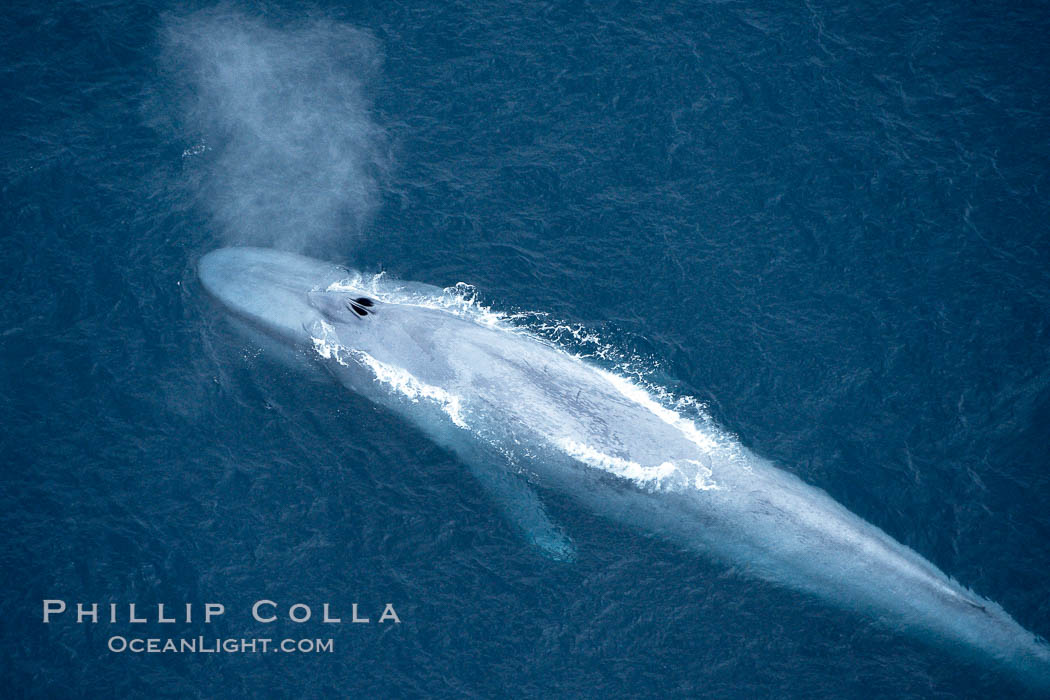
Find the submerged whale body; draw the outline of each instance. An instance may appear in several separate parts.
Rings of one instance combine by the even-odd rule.
[[[317,353],[342,384],[408,419],[438,443],[458,454],[528,540],[553,559],[573,559],[575,546],[565,532],[551,521],[523,473],[571,496],[599,513],[740,566],[757,576],[953,646],[958,650],[991,659],[1038,687],[1050,687],[1050,650],[1043,641],[1019,625],[997,604],[966,589],[921,556],[839,505],[824,492],[758,457],[730,437],[697,424],[663,405],[638,385],[592,365],[528,333],[485,316],[454,313],[440,302],[440,289],[360,275],[346,268],[281,251],[226,247],[203,256],[198,269],[202,284],[233,316],[273,342]]]

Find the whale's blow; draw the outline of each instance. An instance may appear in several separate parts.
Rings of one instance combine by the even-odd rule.
[[[162,37],[165,48],[160,69],[171,74],[168,83],[179,86],[179,94],[163,101],[178,104],[176,114],[163,114],[187,145],[186,165],[206,164],[199,175],[203,186],[191,190],[213,217],[226,243],[268,245],[297,250],[323,249],[334,235],[359,234],[378,202],[378,187],[389,167],[388,139],[371,118],[369,88],[381,65],[380,48],[368,33],[329,19],[289,20],[279,27],[221,6],[213,9],[166,17]]]

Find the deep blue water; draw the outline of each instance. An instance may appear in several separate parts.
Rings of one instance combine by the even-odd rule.
[[[402,422],[333,384],[275,361],[231,329],[196,281],[195,260],[221,244],[273,245],[441,286],[469,282],[490,307],[581,327],[676,395],[696,397],[739,441],[816,486],[1010,612],[1024,627],[1050,637],[1050,474],[1045,442],[1050,424],[1050,13],[1044,4],[874,3],[426,3],[196,7],[98,1],[12,4],[0,20],[0,166],[2,421],[0,672],[10,696],[93,697],[279,696],[994,697],[1023,691],[1008,678],[928,644],[597,517],[562,495],[543,492],[549,511],[577,543],[576,563],[552,563],[524,544],[458,461]],[[108,636],[144,633],[334,638],[335,654],[112,654]],[[109,603],[225,603],[228,613],[212,625],[41,624],[42,599]],[[245,612],[258,599],[371,610],[393,601],[402,625],[256,624]]]

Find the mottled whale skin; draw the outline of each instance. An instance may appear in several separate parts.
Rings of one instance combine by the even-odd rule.
[[[966,589],[918,554],[839,505],[825,493],[755,455],[726,434],[696,424],[662,405],[638,386],[514,327],[454,312],[436,303],[437,288],[362,275],[340,266],[281,251],[253,248],[225,248],[208,253],[199,261],[198,274],[205,289],[235,318],[276,344],[316,353],[343,385],[406,418],[441,445],[457,453],[530,541],[553,559],[573,559],[575,549],[569,537],[549,519],[528,480],[568,494],[596,512],[738,566],[763,579],[798,590],[920,636],[935,639],[961,653],[994,661],[1034,687],[1050,688],[1050,652],[1045,642],[1020,626],[999,605]]]

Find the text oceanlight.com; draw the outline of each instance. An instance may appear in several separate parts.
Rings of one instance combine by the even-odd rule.
[[[109,638],[107,646],[110,651],[116,653],[245,653],[263,653],[272,652],[295,653],[332,653],[334,649],[333,639],[289,639],[275,640],[271,638],[228,638],[224,639],[199,637],[178,639],[168,638],[128,638],[117,635]]]

